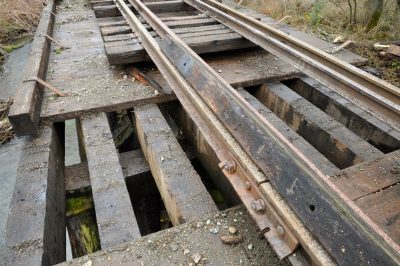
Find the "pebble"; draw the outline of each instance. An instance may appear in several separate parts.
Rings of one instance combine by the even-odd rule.
[[[184,255],[185,255],[189,253],[190,251],[188,249],[184,249],[184,253],[183,251]]]
[[[253,245],[251,244],[250,244],[246,247],[250,250],[252,250],[253,249]]]
[[[210,229],[210,232],[214,234],[218,234],[220,230],[221,229],[217,226],[218,227],[214,227]]]
[[[84,266],[92,266],[92,261],[91,260],[87,261],[87,262],[82,265]]]
[[[127,75],[124,75],[123,78],[125,81],[127,79]]]
[[[204,223],[202,222],[197,222],[197,228],[200,228],[204,226]]]
[[[206,225],[208,225],[212,222],[209,220],[208,220],[206,221]]]
[[[218,73],[222,73],[222,70],[218,70]]]
[[[193,260],[194,263],[197,264],[199,263],[202,257],[201,256],[199,253],[196,253],[191,256]]]
[[[243,239],[241,235],[235,236],[237,235],[231,236],[233,235],[230,235],[226,236],[221,236],[221,241],[226,244],[232,244],[241,242]]]
[[[171,243],[170,248],[172,251],[177,251],[178,250],[178,246],[173,244],[172,245]]]
[[[228,230],[230,234],[236,234],[237,232],[237,228],[232,226],[231,227],[230,226]]]

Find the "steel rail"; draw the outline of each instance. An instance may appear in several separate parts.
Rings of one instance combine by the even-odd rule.
[[[303,248],[309,255],[315,265],[335,265],[331,257],[320,244],[311,234],[303,223],[285,202],[279,197],[277,192],[267,183],[264,183],[263,192],[259,192],[258,184],[267,178],[259,169],[217,118],[191,86],[184,79],[162,52],[158,44],[143,26],[135,15],[124,2],[123,0],[114,0],[123,15],[127,20],[129,24],[139,36],[143,45],[148,53],[179,99],[182,105],[199,128],[207,141],[215,152],[219,160],[224,161],[234,160],[238,162],[236,173],[230,173],[226,170],[222,170],[241,197],[244,204],[266,237],[271,240],[276,249],[282,248],[276,246],[282,240],[290,235],[290,231],[295,232]],[[267,207],[275,217],[265,217],[265,213],[259,213],[253,210],[251,206],[253,200],[258,198],[265,198]],[[286,233],[284,237],[281,237],[276,233],[277,221],[282,225]],[[296,252],[296,256],[288,256],[289,260],[297,261],[297,258],[302,257],[301,253]],[[273,223],[269,225],[270,231],[264,233],[265,225],[269,223]],[[285,220],[280,219],[284,216]]]
[[[283,188],[287,187],[289,181],[293,181],[291,188],[298,190],[285,197],[291,206],[309,227],[310,223],[321,218],[326,219],[327,213],[332,216],[325,228],[312,228],[313,232],[317,235],[320,241],[325,241],[323,237],[329,230],[334,231],[339,227],[342,233],[347,232],[339,238],[338,243],[345,246],[349,253],[354,252],[355,257],[345,257],[341,254],[333,254],[338,262],[344,263],[355,260],[361,263],[365,260],[379,263],[390,264],[394,262],[386,256],[396,260],[396,246],[386,234],[378,227],[353,203],[347,198],[303,155],[270,124],[260,115],[231,87],[174,34],[149,10],[139,0],[128,0],[136,9],[157,32],[164,39],[162,43],[163,51],[171,60],[166,59],[159,46],[149,41],[149,37],[140,32],[146,30],[136,25],[131,25],[138,34],[144,47],[176,93],[178,98],[182,101],[182,96],[191,91],[190,86],[184,86],[180,92],[175,86],[190,83],[196,91],[190,93],[189,103],[184,105],[185,109],[193,105],[200,105],[198,101],[205,101],[208,106],[256,163],[265,174],[269,175],[271,184],[282,194],[286,194]],[[299,206],[295,201],[303,201],[306,205],[308,196],[314,199],[322,209],[311,215],[304,212],[304,206]],[[274,168],[274,163],[280,164],[281,160],[297,166],[293,169],[275,169],[275,174],[270,168]],[[259,140],[264,144],[260,147],[251,146],[248,139]],[[236,131],[243,128],[249,136],[240,135]],[[203,106],[198,108],[200,114],[204,115],[205,110]],[[383,239],[387,245],[381,247],[379,239]],[[277,158],[272,157],[270,148],[276,152]],[[227,110],[219,110],[224,103]],[[327,245],[331,251],[338,248]],[[132,21],[133,12],[127,19]],[[370,238],[376,239],[373,243],[369,243]],[[177,69],[170,67],[171,62]],[[196,83],[195,79],[200,79],[200,83]],[[342,212],[346,213],[347,217],[343,217]],[[394,255],[390,247],[395,249]],[[206,83],[209,77],[211,83]],[[352,237],[350,243],[347,237]],[[186,80],[182,80],[182,74]]]
[[[345,62],[326,52],[316,48],[281,31],[243,14],[214,0],[183,0],[188,4],[204,12],[249,40],[292,65],[311,77],[348,98],[356,98],[360,103],[364,109],[376,111],[386,121],[390,120],[393,125],[399,129],[400,113],[400,89],[380,79]]]

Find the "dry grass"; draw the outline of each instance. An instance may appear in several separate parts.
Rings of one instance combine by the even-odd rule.
[[[350,23],[350,14],[347,0],[243,0],[242,4],[257,10],[277,20],[283,20],[283,22],[302,31],[311,33],[327,41],[332,42],[337,36],[343,36],[344,40],[351,39],[357,44],[350,48],[353,52],[369,59],[371,67],[378,68],[382,74],[382,78],[392,83],[397,86],[400,86],[400,59],[395,57],[382,57],[378,52],[373,49],[372,45],[377,42],[400,40],[400,0],[384,0],[382,15],[376,26],[367,31],[367,27],[371,13],[370,9],[366,8],[366,0],[357,0],[357,6],[356,23]]]
[[[14,135],[14,133],[12,129],[12,127],[7,117],[11,106],[15,100],[12,98],[9,99],[4,101],[0,99],[0,146],[6,143],[12,139]]]
[[[0,0],[0,43],[14,39],[22,34],[29,33],[33,33],[39,21],[41,12],[46,1],[44,0]]]
[[[351,38],[356,41],[364,41],[368,40],[372,42],[381,41],[400,40],[400,7],[397,0],[384,0],[383,13],[379,21],[377,26],[368,31],[366,30],[370,15],[370,11],[366,6],[366,0],[357,0],[357,8],[356,23],[350,23],[348,0],[248,0],[244,0],[242,4],[251,7],[273,18],[279,20],[285,17],[284,22],[295,27],[305,31],[312,32],[326,39],[332,40],[335,36],[342,35],[347,38]]]

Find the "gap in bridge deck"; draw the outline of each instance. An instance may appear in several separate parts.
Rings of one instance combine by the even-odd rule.
[[[316,149],[339,169],[344,169],[362,162],[379,158],[385,153],[396,150],[400,147],[399,133],[395,130],[349,101],[338,95],[334,91],[323,86],[310,78],[303,78],[270,83],[248,89],[257,99],[285,123],[289,128],[293,130]]]

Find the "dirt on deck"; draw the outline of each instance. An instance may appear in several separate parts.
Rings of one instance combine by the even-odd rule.
[[[63,264],[66,265],[176,265],[290,265],[287,260],[279,261],[267,240],[259,238],[256,225],[244,207],[240,206],[219,213],[211,217],[207,217],[197,222],[185,224],[178,226],[143,237],[138,240],[116,246]],[[233,244],[225,244],[220,238],[226,236],[236,236],[241,240],[237,243]],[[228,231],[232,232],[237,231],[234,235]]]

